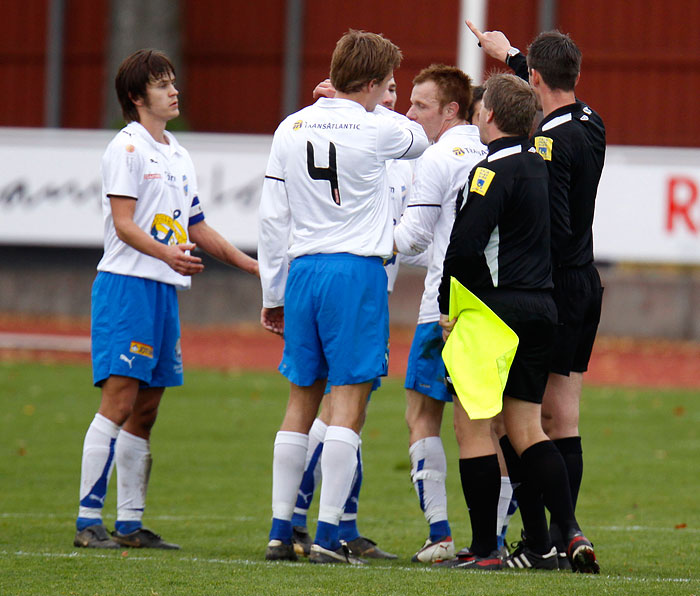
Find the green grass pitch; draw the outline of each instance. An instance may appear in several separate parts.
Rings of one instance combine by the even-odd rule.
[[[98,405],[99,391],[91,387],[88,366],[0,363],[0,595],[115,595],[152,596],[230,594],[305,595],[309,594],[436,595],[649,594],[700,595],[700,507],[698,503],[700,447],[700,392],[586,388],[582,405],[582,429],[586,467],[577,518],[594,543],[602,568],[601,576],[581,576],[568,573],[513,571],[485,573],[432,569],[410,563],[410,557],[422,544],[428,530],[410,482],[402,384],[390,378],[373,397],[363,437],[365,477],[360,504],[359,530],[401,557],[396,562],[374,562],[363,568],[311,566],[308,562],[270,564],[262,559],[269,529],[272,443],[286,404],[286,382],[279,374],[187,371],[185,387],[167,391],[152,439],[154,463],[144,524],[184,547],[181,551],[139,551],[96,552],[72,547],[83,435]],[[468,518],[459,483],[456,446],[448,407],[442,432],[448,456],[448,506],[457,549],[469,543]],[[114,525],[115,486],[113,478],[104,511],[106,526]],[[517,519],[510,528],[509,540],[516,540],[520,529]]]

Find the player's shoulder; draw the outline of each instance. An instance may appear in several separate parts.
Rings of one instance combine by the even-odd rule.
[[[555,111],[542,121],[535,136],[547,136],[551,138],[558,138],[563,139],[570,138],[574,138],[583,134],[586,128],[591,126],[598,127],[603,127],[602,118],[592,108],[578,99],[575,103]]]
[[[444,160],[447,157],[457,165],[462,162],[468,162],[473,164],[475,159],[479,159],[484,158],[487,154],[487,148],[481,143],[477,128],[471,125],[460,125],[449,130],[433,145],[425,152],[427,153],[432,149],[431,155],[436,159]]]
[[[108,145],[103,155],[102,161],[105,165],[124,158],[128,158],[129,162],[133,162],[142,158],[147,152],[146,145],[134,129],[134,127],[127,125],[114,136]]]
[[[583,101],[577,99],[576,108],[573,112],[574,121],[585,125],[589,123],[594,125],[603,126],[603,121],[601,116],[596,111]]]
[[[299,130],[303,124],[304,118],[303,110],[298,111],[289,115],[280,122],[276,130],[276,136],[279,136],[279,134],[284,134],[295,130]]]
[[[137,135],[131,126],[127,125],[117,132],[108,145],[110,147],[122,148],[128,145],[139,145],[139,140]]]
[[[533,143],[540,156],[546,161],[552,161],[552,157],[562,153],[569,154],[572,159],[583,147],[604,145],[605,139],[605,130],[601,117],[585,103],[577,99],[576,103],[556,111],[543,120],[533,138]]]
[[[522,174],[523,170],[530,172],[534,171],[541,170],[546,174],[546,167],[543,160],[529,141],[524,140],[516,144],[505,144],[503,147],[491,152],[488,157],[475,165],[475,169],[480,168],[491,171],[503,178],[509,178],[516,177]]]

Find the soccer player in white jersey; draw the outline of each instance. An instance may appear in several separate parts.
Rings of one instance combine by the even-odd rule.
[[[387,278],[381,261],[392,255],[392,225],[386,176],[386,160],[398,158],[411,159],[420,156],[429,144],[421,125],[378,105],[402,57],[398,48],[380,35],[351,30],[338,41],[331,62],[331,81],[336,90],[336,98],[324,98],[285,119],[275,132],[260,204],[259,254],[263,296],[261,322],[266,329],[284,335],[285,345],[280,370],[291,382],[287,410],[274,444],[272,501],[273,517],[266,559],[297,559],[292,543],[292,515],[306,460],[308,432],[317,413],[327,380],[331,384],[332,416],[325,436],[318,524],[309,559],[315,563],[358,562],[339,541],[339,521],[356,470],[360,428],[373,379],[386,374],[388,362],[388,329]]]
[[[315,490],[321,477],[321,458],[325,434],[330,420],[331,412],[330,388],[327,386],[319,415],[314,421],[309,432],[309,442],[304,472],[295,505],[292,519],[293,533],[293,542],[297,555],[309,556],[312,540],[307,528],[307,516]],[[359,496],[363,478],[363,464],[360,441],[358,449],[357,467],[351,490],[344,507],[339,526],[339,537],[346,542],[350,553],[358,557],[382,559],[394,559],[398,557],[383,550],[372,540],[360,534],[357,525],[359,502]],[[411,162],[404,160],[390,160],[386,164],[390,198],[392,220],[394,225],[398,224],[409,194],[413,174]],[[388,280],[387,289],[391,294],[398,273],[399,255],[395,254],[391,258],[383,261]],[[392,78],[380,104],[389,110],[394,110],[397,99],[396,81]],[[313,98],[326,97],[335,97],[336,90],[327,78],[314,89]],[[374,391],[379,385],[378,379],[371,390]]]
[[[408,116],[422,125],[433,144],[417,162],[411,195],[401,220],[394,232],[395,244],[399,253],[409,255],[428,251],[429,262],[416,330],[409,356],[405,384],[407,401],[406,418],[409,429],[409,451],[412,480],[429,527],[429,537],[411,560],[415,562],[433,562],[453,558],[455,550],[448,518],[445,482],[447,466],[440,433],[444,404],[453,400],[444,383],[445,371],[441,356],[443,344],[437,296],[445,252],[455,218],[456,198],[459,190],[465,183],[473,166],[487,154],[480,140],[478,128],[465,122],[472,99],[470,78],[458,68],[444,65],[433,65],[420,72],[415,79]]]
[[[150,435],[165,387],[182,385],[183,380],[177,290],[190,288],[191,276],[204,270],[201,259],[190,254],[196,245],[219,260],[258,275],[257,262],[234,247],[206,223],[198,197],[196,175],[189,154],[165,128],[168,122],[179,115],[174,66],[162,52],[142,49],[123,60],[114,83],[127,125],[112,139],[102,159],[102,204],[104,220],[104,252],[92,290],[92,355],[94,384],[101,387],[101,405],[85,436],[82,460],[79,509],[74,546],[98,548],[143,547],[169,549],[180,548],[141,526],[151,465]],[[116,461],[117,475],[117,520],[111,537],[102,523],[102,511],[110,476]]]

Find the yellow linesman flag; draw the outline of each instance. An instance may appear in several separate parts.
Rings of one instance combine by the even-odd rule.
[[[504,322],[484,303],[452,276],[450,283],[450,295],[449,318],[457,321],[443,348],[442,357],[460,402],[471,419],[484,419],[493,417],[501,411],[503,403],[503,393],[519,340],[514,331]]]

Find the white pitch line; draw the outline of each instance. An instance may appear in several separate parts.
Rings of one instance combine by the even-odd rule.
[[[181,522],[194,521],[210,521],[251,522],[258,521],[258,518],[251,516],[202,515],[194,515],[181,516],[169,515],[149,515],[148,520]],[[592,529],[614,532],[643,532],[682,533],[696,534],[700,533],[700,528],[649,527],[645,526],[607,526],[587,525]],[[75,517],[50,513],[34,512],[0,512],[0,518],[15,519],[29,518],[42,519],[62,519],[72,521]],[[115,519],[115,514],[105,514],[104,519]],[[367,517],[364,521],[382,521]]]
[[[258,518],[250,516],[227,516],[221,515],[217,516],[209,515],[176,516],[168,515],[155,515],[153,516],[148,516],[148,520],[181,522],[194,521],[213,521],[218,522],[222,521],[243,522],[251,522],[258,521]],[[61,519],[67,521],[74,521],[74,516],[60,515],[59,514],[30,512],[25,513],[19,512],[4,512],[0,514],[0,518],[11,519]],[[114,519],[117,517],[111,513],[103,516],[104,519]]]
[[[40,350],[58,351],[69,352],[89,353],[91,348],[91,341],[89,337],[25,333],[18,333],[0,332],[0,348],[13,349]]]
[[[123,558],[128,560],[145,561],[152,561],[162,566],[162,558],[130,554],[122,558],[121,554],[96,552],[82,553],[75,552],[67,553],[57,553],[17,551],[13,552],[2,550],[0,556],[5,557],[30,557],[50,559],[100,558],[107,559]],[[222,559],[214,558],[204,559],[196,557],[178,557],[174,560],[182,562],[224,565],[239,565],[263,567],[270,567],[271,565],[289,567],[298,567],[299,563],[283,562],[252,561],[248,559]],[[673,577],[667,578],[648,578],[624,576],[591,575],[586,577],[586,581],[608,581],[622,583],[663,584],[670,583],[689,583],[699,581],[694,579]],[[379,569],[388,571],[393,570],[416,572],[440,573],[444,571],[424,566],[394,566],[373,564],[352,566],[348,568],[359,570]],[[518,570],[504,570],[504,573],[518,573]],[[484,574],[492,574],[484,570]]]
[[[676,533],[688,533],[695,534],[700,533],[700,529],[698,528],[651,527],[639,526],[601,526],[587,525],[587,527],[594,529],[615,532],[653,532]]]

